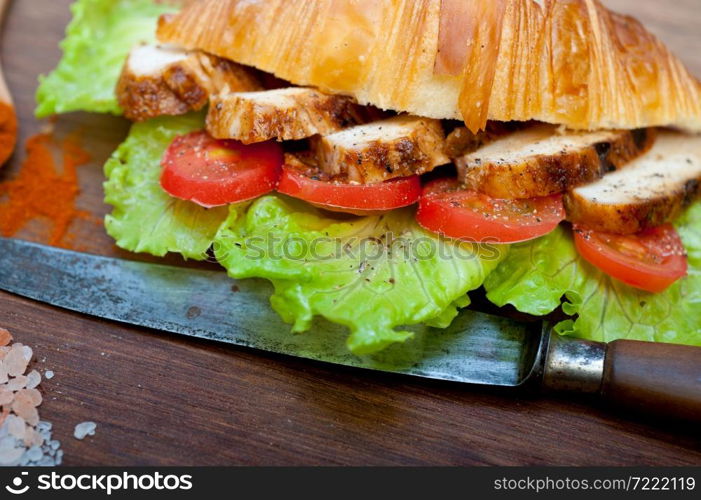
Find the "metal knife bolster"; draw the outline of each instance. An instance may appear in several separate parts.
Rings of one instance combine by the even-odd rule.
[[[603,343],[570,338],[551,332],[544,361],[542,376],[542,388],[547,391],[560,392],[575,392],[589,394],[597,394],[601,392],[604,377],[607,346]]]

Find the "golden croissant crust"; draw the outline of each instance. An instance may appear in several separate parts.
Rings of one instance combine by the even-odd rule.
[[[579,129],[628,129],[666,125],[701,132],[701,85],[667,49],[635,19],[610,12],[595,0],[201,0],[188,4],[179,14],[163,16],[157,30],[160,41],[201,50],[270,72],[297,85],[314,86],[324,91],[351,95],[361,103],[438,119],[462,119],[473,132],[485,127],[487,121],[538,120]]]

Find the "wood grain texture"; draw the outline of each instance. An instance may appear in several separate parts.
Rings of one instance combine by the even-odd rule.
[[[54,370],[56,377],[41,384],[45,399],[40,415],[55,424],[55,438],[62,440],[67,465],[230,465],[403,464],[490,465],[556,464],[560,465],[701,464],[701,436],[698,429],[631,420],[583,403],[551,399],[533,399],[506,392],[364,372],[207,343],[91,319],[0,293],[0,325],[12,330],[18,340],[34,347],[39,371]],[[69,19],[68,0],[14,1],[3,38],[3,64],[21,116],[22,140],[46,126],[32,118],[37,74],[51,70],[60,56],[56,46]],[[78,170],[83,191],[78,204],[100,217],[108,210],[102,203],[102,163],[127,131],[127,123],[119,118],[74,113],[56,121],[56,135],[79,130],[94,161]],[[657,0],[608,0],[610,4],[657,18],[659,31],[692,67],[701,70],[698,0],[678,1],[673,9],[658,7]],[[97,224],[80,222],[74,229],[78,243],[85,251],[128,258],[138,258],[117,249]],[[80,442],[72,438],[74,424],[91,419],[98,424],[96,435]],[[12,176],[24,152],[18,151],[12,164],[0,174],[0,180]],[[40,223],[22,236],[39,242],[45,237]]]

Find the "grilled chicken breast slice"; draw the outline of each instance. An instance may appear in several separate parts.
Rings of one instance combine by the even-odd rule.
[[[669,131],[660,132],[656,142],[650,151],[618,171],[610,173],[593,183],[575,189],[564,197],[568,220],[594,230],[620,234],[630,234],[674,220],[684,208],[701,195],[701,136],[691,136]]]
[[[490,121],[484,130],[474,133],[464,126],[457,126],[449,133],[446,139],[446,154],[451,158],[460,158],[474,152],[485,145],[506,135],[514,133],[530,126],[529,124],[520,122],[500,122]]]
[[[529,198],[549,195],[562,192],[598,179],[608,172],[617,169],[648,150],[654,142],[655,130],[643,129],[632,131],[564,132],[552,125],[538,125],[491,139],[475,151],[455,159],[456,166],[467,187],[497,198]]]
[[[426,173],[438,166],[449,163],[450,159],[445,154],[445,137],[440,121],[407,115],[401,115],[395,117],[349,128],[334,134],[313,138],[312,143],[312,150],[322,171],[333,177],[342,177],[352,182],[367,183],[381,182],[393,178]]]
[[[330,134],[362,121],[354,100],[348,97],[326,94],[312,88],[291,87],[258,92],[247,92],[223,94],[212,97],[207,120],[207,129],[212,136],[221,139],[236,139],[248,144],[274,139],[279,141],[304,139],[319,134]]]
[[[256,77],[247,69],[233,62],[198,51],[186,51],[178,48],[154,45],[142,45],[134,48],[129,55],[121,73],[117,88],[117,97],[126,117],[134,121],[142,121],[162,115],[181,115],[190,111],[202,109],[209,101],[210,95],[214,93],[258,90],[262,88]]]

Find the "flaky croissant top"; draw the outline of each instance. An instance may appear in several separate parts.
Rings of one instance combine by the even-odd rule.
[[[487,121],[536,120],[568,126],[573,129],[632,128],[655,126],[673,126],[696,132],[701,131],[701,85],[669,50],[634,19],[611,12],[594,0],[201,0],[189,3],[179,14],[162,17],[158,30],[159,41],[209,52],[271,73],[294,84],[314,86],[326,91],[353,96],[361,103],[438,119],[462,119],[473,132],[484,127]]]

